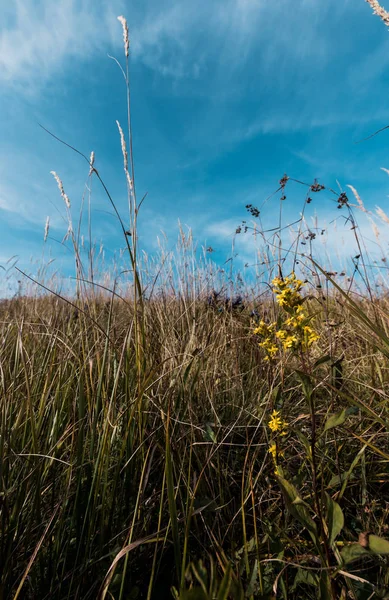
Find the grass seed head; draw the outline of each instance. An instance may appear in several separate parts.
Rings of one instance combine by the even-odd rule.
[[[378,0],[366,0],[366,2],[370,5],[373,10],[374,14],[375,14],[380,17],[383,22],[389,27],[389,12],[384,9],[379,3]]]
[[[49,172],[52,174],[56,181],[62,197],[65,203],[67,208],[70,209],[71,204],[69,199],[67,195],[64,190],[63,184],[60,178],[56,172],[54,171]]]
[[[95,156],[95,154],[93,150],[90,155],[90,167],[89,176],[91,176],[93,172],[94,168]]]
[[[49,224],[50,220],[49,215],[46,219],[44,235],[44,241],[46,242],[48,236],[49,230]]]
[[[123,37],[124,43],[125,55],[128,59],[129,53],[129,38],[128,27],[126,19],[122,16],[118,16],[117,18],[120,23],[121,23],[123,30]]]

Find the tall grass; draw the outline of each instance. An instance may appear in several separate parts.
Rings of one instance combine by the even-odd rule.
[[[247,209],[256,222],[255,235],[263,237],[254,280],[227,273],[196,251],[192,235],[181,230],[176,253],[162,253],[156,261],[137,251],[137,222],[141,205],[136,199],[131,133],[127,24],[122,17],[126,64],[123,70],[128,93],[128,143],[119,124],[129,202],[130,226],[128,230],[92,159],[87,159],[90,177],[97,177],[116,212],[131,273],[129,291],[121,292],[117,280],[100,282],[90,242],[86,266],[81,259],[79,228],[73,226],[70,201],[55,173],[69,217],[68,237],[73,243],[77,281],[74,297],[53,293],[21,295],[0,305],[0,599],[144,599],[343,598],[389,598],[388,484],[389,302],[386,292],[381,292],[358,229],[356,209],[344,192],[336,193],[315,181],[308,185],[300,219],[297,214],[291,243],[281,210],[278,227],[268,235],[261,226],[259,209],[248,204]],[[323,265],[314,253],[319,228],[307,227],[305,208],[316,193],[331,193],[353,229],[358,250],[349,273]],[[293,269],[303,280],[284,304],[279,293]],[[298,306],[311,332],[310,343],[292,329]],[[293,178],[282,177],[278,190],[281,207],[284,202]],[[250,225],[237,226],[237,235],[251,234]],[[37,282],[47,293],[51,282]]]

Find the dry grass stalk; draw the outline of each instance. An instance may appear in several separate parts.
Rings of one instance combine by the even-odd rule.
[[[379,217],[380,217],[382,221],[388,224],[389,224],[389,218],[386,214],[381,208],[377,206],[376,208],[376,212]]]
[[[374,14],[375,14],[380,17],[383,22],[389,27],[389,12],[384,9],[379,3],[378,0],[366,0],[366,2],[370,5],[373,10]]]
[[[351,185],[348,185],[349,188],[352,192],[357,201],[358,205],[358,208],[363,212],[368,212],[365,207],[362,200],[359,195],[359,194],[355,188]]]
[[[56,181],[62,197],[65,203],[67,208],[70,209],[71,206],[70,201],[67,195],[64,190],[63,184],[60,178],[56,172],[54,171],[49,172],[52,174]]]
[[[126,177],[127,182],[130,190],[132,193],[133,188],[133,184],[132,179],[129,172],[128,165],[128,156],[125,138],[124,133],[120,124],[118,120],[116,122],[120,134],[122,154],[123,156],[124,166],[124,170]]]

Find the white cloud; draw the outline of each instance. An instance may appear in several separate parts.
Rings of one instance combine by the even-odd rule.
[[[63,62],[74,56],[88,58],[98,52],[107,52],[114,46],[118,49],[121,42],[121,30],[116,18],[122,12],[127,19],[130,33],[130,46],[133,56],[161,74],[176,78],[197,77],[211,60],[218,73],[214,73],[214,79],[223,78],[224,83],[240,65],[249,60],[254,48],[260,64],[272,70],[272,77],[281,81],[288,64],[284,60],[292,55],[302,63],[306,61],[318,68],[318,61],[325,60],[331,47],[329,37],[321,33],[321,20],[323,13],[312,0],[296,0],[293,12],[290,11],[290,0],[281,0],[270,4],[263,0],[214,0],[210,2],[193,3],[188,0],[177,2],[173,0],[144,0],[141,5],[131,5],[122,0],[63,0],[56,2],[49,0],[15,0],[11,3],[3,2],[0,7],[0,81],[10,84],[28,82],[34,89],[60,69]],[[310,24],[301,29],[296,37],[296,26],[302,23]],[[332,10],[337,3],[332,0],[329,4]],[[273,34],[281,28],[282,34]],[[285,13],[289,19],[285,23]]]
[[[98,51],[108,52],[114,44],[118,49],[121,39],[120,26],[115,19],[122,12],[127,19],[130,32],[130,45],[133,56],[164,75],[175,77],[196,76],[202,68],[202,64],[208,54],[229,60],[230,67],[242,61],[249,51],[253,34],[257,35],[256,25],[265,3],[261,0],[220,0],[210,3],[193,4],[189,1],[178,2],[167,0],[162,3],[152,0],[145,0],[141,7],[128,5],[122,0],[111,0],[108,4],[101,0],[62,0],[56,3],[49,0],[15,0],[11,3],[1,3],[0,11],[0,81],[9,85],[28,82],[35,88],[61,68],[63,62],[74,56],[88,58]]]
[[[2,3],[0,9],[0,22],[4,23],[0,35],[0,82],[11,84],[19,84],[30,82],[34,88],[48,77],[54,75],[64,59],[80,55],[88,57],[112,39],[113,34],[120,40],[120,25],[116,22],[116,13],[115,8],[120,9],[122,0],[117,0],[108,10],[103,3],[86,0],[62,0],[58,2],[50,2],[46,0],[15,0],[11,3]]]
[[[378,112],[368,113],[362,111],[356,114],[351,112],[340,111],[335,113],[329,112],[323,115],[311,114],[307,111],[295,111],[294,114],[278,114],[268,115],[264,118],[259,118],[251,123],[241,130],[236,132],[237,139],[250,139],[260,134],[267,134],[306,131],[313,129],[327,128],[335,125],[337,129],[346,127],[363,125],[374,122],[385,122],[389,117],[389,110],[385,109]]]

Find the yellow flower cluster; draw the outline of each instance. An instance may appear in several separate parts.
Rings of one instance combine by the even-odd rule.
[[[275,466],[274,474],[279,477],[282,477],[283,475],[283,473],[281,467],[278,465]]]
[[[279,277],[274,278],[272,282],[273,288],[278,304],[285,309],[289,309],[300,306],[302,304],[303,300],[299,292],[303,286],[303,282],[295,277],[296,276],[292,271],[291,275],[283,279]]]
[[[277,434],[284,437],[287,433],[288,425],[281,417],[280,411],[272,410],[271,417],[268,423],[269,428],[273,434]],[[284,452],[280,447],[279,439],[275,438],[270,445],[268,451],[271,454],[275,470],[274,473],[277,475],[282,475],[282,471],[278,464],[278,459],[284,456]]]
[[[276,464],[277,457],[283,457],[284,455],[284,451],[277,449],[277,445],[276,443],[272,443],[269,447],[268,452],[271,454],[274,461]]]
[[[288,425],[286,422],[281,419],[281,416],[280,411],[275,410],[271,413],[271,417],[268,423],[268,426],[273,433],[278,433],[281,435],[286,435],[287,431]]]
[[[266,324],[262,319],[259,324],[255,329],[253,333],[259,335],[263,337],[269,337],[274,334],[275,330],[275,323],[270,324],[270,325]]]
[[[284,279],[277,277],[272,280],[273,289],[277,302],[289,316],[284,322],[282,327],[277,330],[276,323],[267,324],[262,320],[252,333],[260,336],[262,338],[258,345],[266,351],[266,360],[271,360],[278,354],[278,347],[277,343],[281,344],[284,350],[301,351],[306,352],[311,346],[315,342],[319,339],[319,335],[313,330],[309,324],[310,318],[304,309],[303,305],[304,299],[300,293],[304,283],[294,275],[296,274],[293,273]]]
[[[275,336],[276,324],[274,323],[268,325],[262,320],[259,324],[253,331],[254,334],[259,336],[263,339],[258,345],[266,351],[266,360],[269,360],[275,357],[278,352],[278,347],[275,342]]]

